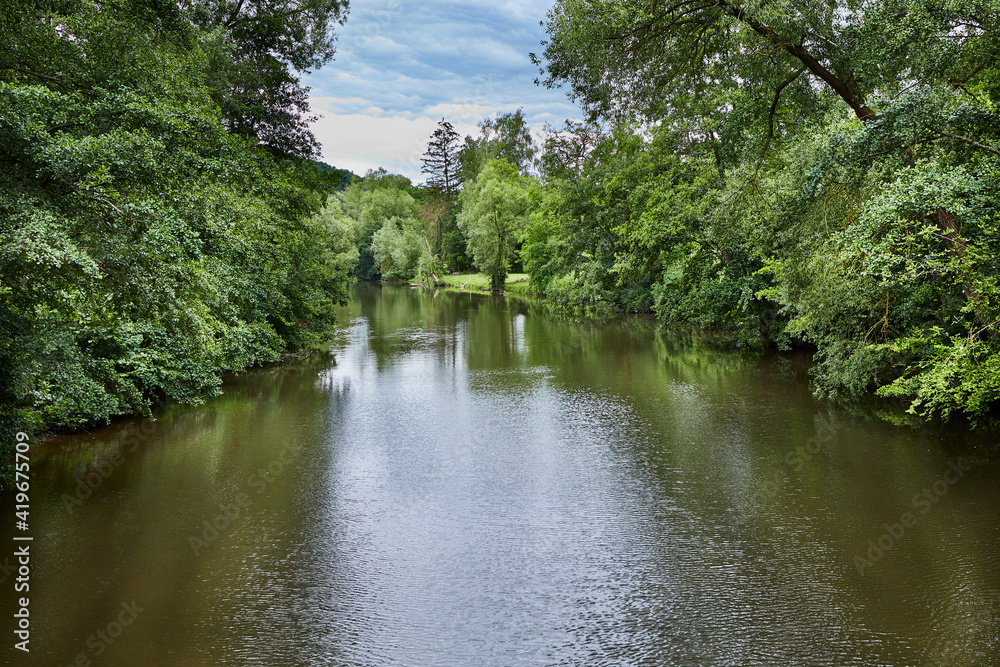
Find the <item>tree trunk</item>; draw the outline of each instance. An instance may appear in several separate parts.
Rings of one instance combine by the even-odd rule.
[[[492,291],[496,294],[502,293],[503,289],[503,283],[501,279],[501,273],[503,270],[503,263],[504,255],[503,251],[505,242],[505,238],[503,234],[498,234],[498,251],[496,263],[494,269],[494,273],[492,281]]]

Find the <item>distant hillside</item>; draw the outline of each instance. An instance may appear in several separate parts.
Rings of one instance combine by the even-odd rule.
[[[339,169],[321,161],[315,161],[320,172],[325,175],[329,174],[334,183],[337,190],[344,190],[347,186],[351,184],[353,178],[362,179],[348,169]]]

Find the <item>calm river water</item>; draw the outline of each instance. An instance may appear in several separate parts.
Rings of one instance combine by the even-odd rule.
[[[300,665],[512,666],[517,665],[969,665],[1000,664],[1000,467],[982,456],[990,442],[863,419],[812,399],[804,378],[804,359],[757,359],[673,347],[641,321],[601,324],[564,321],[513,303],[476,295],[359,287],[330,358],[313,358],[249,374],[228,383],[224,395],[198,408],[166,408],[155,422],[131,421],[33,446],[31,654],[14,653],[9,630],[3,651],[10,664],[139,666]],[[10,577],[2,585],[8,629],[13,607]],[[10,545],[11,520],[4,519],[3,544]]]

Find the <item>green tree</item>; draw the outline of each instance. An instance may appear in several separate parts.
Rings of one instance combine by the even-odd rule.
[[[586,257],[595,268],[573,284],[600,284],[609,256],[620,285],[661,272],[652,289],[660,318],[747,330],[754,320],[775,340],[789,335],[817,345],[816,389],[827,396],[852,397],[876,390],[883,396],[903,399],[915,413],[931,418],[961,412],[974,418],[988,414],[1000,399],[997,217],[992,202],[1000,171],[996,64],[1000,49],[1000,4],[939,0],[809,3],[792,1],[596,2],[560,0],[549,13],[549,41],[540,63],[547,85],[567,84],[594,118],[663,128],[689,138],[676,146],[681,161],[672,166],[653,156],[656,140],[630,165],[612,166],[625,157],[598,147],[587,163],[603,189],[596,198],[583,196],[587,186],[561,172],[558,187],[575,196],[562,198],[558,243],[546,243],[544,267],[569,266],[566,257]],[[718,203],[693,216],[692,204],[712,201],[690,189],[694,183],[710,184]],[[758,297],[770,298],[781,311],[769,313]],[[556,293],[570,274],[550,281]],[[695,180],[676,178],[696,167]],[[774,331],[783,318],[788,323],[783,333]],[[643,173],[643,164],[665,166]]]
[[[593,149],[604,137],[601,127],[594,123],[579,123],[567,120],[562,128],[558,130],[546,125],[546,134],[539,163],[544,177],[549,178],[567,177],[581,174],[587,159]]]
[[[318,156],[319,145],[308,125],[314,118],[309,116],[308,86],[302,85],[300,75],[319,68],[331,61],[335,54],[336,26],[345,23],[348,12],[348,0],[294,0],[278,2],[274,0],[183,0],[177,4],[185,16],[202,29],[201,45],[208,58],[208,81],[213,99],[221,109],[226,126],[230,131],[255,141],[280,155]]]
[[[333,305],[346,299],[352,253],[348,228],[317,214],[322,194],[305,186],[313,181],[295,160],[278,161],[254,142],[227,131],[211,93],[201,32],[176,5],[122,0],[110,11],[107,4],[85,1],[68,4],[13,2],[0,30],[8,48],[0,64],[0,354],[5,382],[0,384],[0,417],[36,429],[74,429],[124,414],[148,412],[155,399],[196,402],[218,392],[222,374],[278,358],[283,351],[322,342],[331,333]]]
[[[468,249],[475,265],[480,271],[490,275],[492,292],[502,292],[507,273],[519,234],[527,221],[530,205],[530,194],[531,184],[527,178],[520,175],[517,166],[506,160],[500,159],[488,162],[475,180],[467,184],[460,196],[462,210],[458,217],[458,224],[468,239]]]
[[[374,259],[384,280],[409,280],[416,277],[421,256],[424,252],[424,240],[418,228],[412,224],[404,224],[399,218],[392,218],[384,222],[381,228],[374,233],[371,246]]]
[[[422,160],[422,173],[427,174],[427,186],[438,190],[448,198],[453,198],[457,195],[462,183],[458,150],[459,136],[452,125],[443,118],[439,123],[428,144],[428,148]]]
[[[371,280],[382,278],[400,280],[414,278],[422,246],[423,227],[416,215],[417,203],[411,192],[413,188],[408,178],[379,169],[368,172],[364,178],[348,187],[340,198],[343,211],[352,222],[360,258],[354,272],[360,280]]]
[[[459,136],[450,123],[443,118],[433,133],[423,160],[422,173],[427,174],[427,201],[421,208],[420,214],[427,226],[431,238],[428,261],[443,266],[449,262],[448,253],[450,249],[448,241],[456,232],[454,207],[462,184],[462,172],[459,157]]]
[[[479,123],[480,134],[478,138],[467,137],[459,153],[462,177],[465,182],[469,182],[476,177],[490,160],[504,159],[515,165],[520,173],[527,174],[534,168],[537,151],[537,146],[524,117],[523,108],[514,112],[498,113],[495,118],[486,118]]]

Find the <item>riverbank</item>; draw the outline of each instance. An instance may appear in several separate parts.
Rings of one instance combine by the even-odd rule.
[[[465,273],[463,274],[448,274],[441,277],[439,286],[461,290],[489,293],[490,289],[490,276],[480,273]],[[544,296],[529,291],[529,276],[525,273],[512,273],[507,276],[504,288],[504,294],[527,295],[538,297]]]

